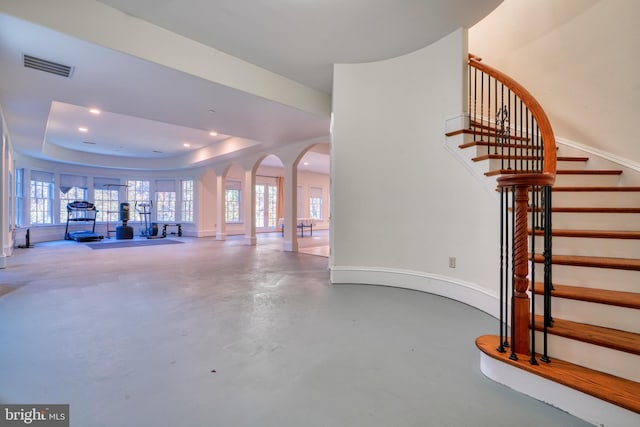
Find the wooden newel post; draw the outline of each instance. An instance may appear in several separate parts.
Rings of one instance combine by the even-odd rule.
[[[529,186],[522,186],[515,186],[515,224],[514,247],[514,257],[513,261],[514,269],[514,292],[513,307],[514,323],[512,327],[515,331],[513,344],[515,353],[525,354],[529,354],[530,348],[529,328],[530,318],[530,301],[527,292],[529,285],[528,272],[529,274],[528,251],[528,214]]]
[[[530,299],[527,292],[530,284],[528,277],[529,271],[528,214],[529,191],[533,187],[553,184],[555,176],[547,173],[533,174],[516,174],[501,176],[498,180],[498,187],[513,188],[515,216],[514,221],[513,252],[514,284],[512,311],[513,319],[511,327],[513,332],[512,349],[515,353],[524,354],[530,354],[530,325],[531,321],[530,306]]]

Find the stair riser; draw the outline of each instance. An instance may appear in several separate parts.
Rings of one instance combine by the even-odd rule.
[[[640,239],[619,239],[597,238],[584,238],[564,237],[552,236],[553,253],[557,255],[587,256],[600,257],[627,258],[636,258],[640,257]],[[544,240],[542,236],[536,236],[536,251],[540,252],[543,247]]]
[[[552,298],[552,316],[556,318],[594,325],[636,333],[640,333],[640,311],[635,309],[630,308],[613,306],[602,304],[562,298]],[[536,295],[535,304],[536,314],[543,314],[543,299],[541,295]]]
[[[612,290],[628,292],[640,292],[640,272],[636,271],[574,266],[560,265],[553,265],[552,272],[552,281],[555,283],[568,284],[576,286],[581,286],[590,288]],[[544,276],[544,266],[536,263],[535,274],[536,281],[542,281]]]
[[[552,197],[554,207],[615,207],[640,208],[640,192],[553,192]]]
[[[617,186],[620,179],[620,175],[602,175],[580,174],[557,174],[555,185],[558,186]]]
[[[640,213],[614,213],[588,212],[584,213],[566,212],[553,212],[552,217],[552,225],[554,229],[587,230],[640,231]],[[531,217],[529,216],[529,224],[531,224]]]
[[[548,350],[553,364],[553,358],[561,359],[576,364],[624,378],[634,381],[640,382],[640,356],[570,339],[549,334],[548,337]],[[536,352],[542,353],[542,332],[536,332]]]
[[[496,154],[495,147],[480,146],[478,145],[474,147],[475,151],[475,156],[484,156],[490,154],[508,155],[529,156],[534,156],[539,154],[539,150],[535,150],[529,149],[522,150],[518,149],[515,152],[512,148],[510,152],[505,148],[504,153],[500,149]],[[584,166],[585,162],[579,162]],[[471,147],[469,150],[473,150]],[[470,140],[466,142],[471,142]]]
[[[477,135],[475,136],[475,140],[479,142],[481,141],[488,142],[493,144],[496,140],[495,134],[496,133],[492,132],[490,138],[486,135],[480,137],[480,132],[486,133],[486,130],[483,131],[477,130]],[[469,143],[474,141],[474,136],[472,133],[465,133],[463,137],[464,143]],[[517,140],[514,139],[509,142],[513,145],[523,144],[528,144],[528,142],[519,139]]]

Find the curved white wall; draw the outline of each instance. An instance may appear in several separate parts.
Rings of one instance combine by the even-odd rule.
[[[469,50],[484,58],[485,62],[505,72],[520,82],[538,99],[549,116],[557,137],[580,143],[640,164],[640,146],[634,139],[637,118],[640,113],[640,81],[638,77],[640,36],[636,22],[640,14],[640,2],[633,0],[505,0],[494,12],[469,30]]]
[[[433,292],[463,301],[494,314],[498,278],[498,202],[444,146],[445,120],[462,113],[465,105],[464,86],[466,79],[466,32],[461,29],[426,48],[401,57],[374,63],[336,65],[334,71],[332,157],[332,282],[337,283],[364,283],[397,286]],[[457,268],[449,268],[449,257],[457,257]]]

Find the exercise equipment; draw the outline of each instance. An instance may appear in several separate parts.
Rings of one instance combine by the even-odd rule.
[[[130,203],[124,202],[120,203],[119,212],[119,219],[122,223],[122,225],[116,227],[116,239],[133,239],[134,235],[133,227],[127,225],[130,218]]]
[[[128,227],[124,221],[121,226],[120,226],[112,219],[115,214],[120,214],[120,221],[122,221],[122,210],[123,206],[122,202],[118,207],[117,201],[122,200],[128,200],[128,185],[122,184],[107,183],[102,185],[107,191],[106,209],[104,217],[106,224],[106,237],[110,239],[111,237],[111,233],[116,233],[116,239],[133,239],[133,229],[131,229],[131,237],[129,237],[129,232],[128,228],[122,229],[120,227]],[[113,210],[114,206],[119,208],[117,210]],[[115,224],[116,228],[112,228]]]
[[[145,202],[137,202],[136,200],[135,208],[141,218],[141,222],[144,222],[144,228],[140,231],[140,236],[148,239],[159,238],[166,237],[164,236],[158,236],[158,224],[155,222],[151,223],[150,220],[151,211],[153,207],[153,201]]]
[[[74,240],[80,242],[100,240],[104,237],[96,233],[95,230],[97,209],[94,204],[87,201],[74,201],[67,204],[67,219],[65,233],[65,240]],[[82,230],[70,231],[69,229],[70,223],[81,223],[79,222],[92,224],[91,230]]]

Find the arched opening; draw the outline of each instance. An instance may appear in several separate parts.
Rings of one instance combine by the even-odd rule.
[[[279,232],[282,226],[280,221],[284,216],[284,165],[280,158],[275,155],[269,155],[263,158],[256,169],[255,178],[255,227],[256,233]]]
[[[317,143],[304,150],[297,160],[297,221],[299,228],[298,251],[309,254],[328,257],[330,252],[330,148],[330,143]]]

